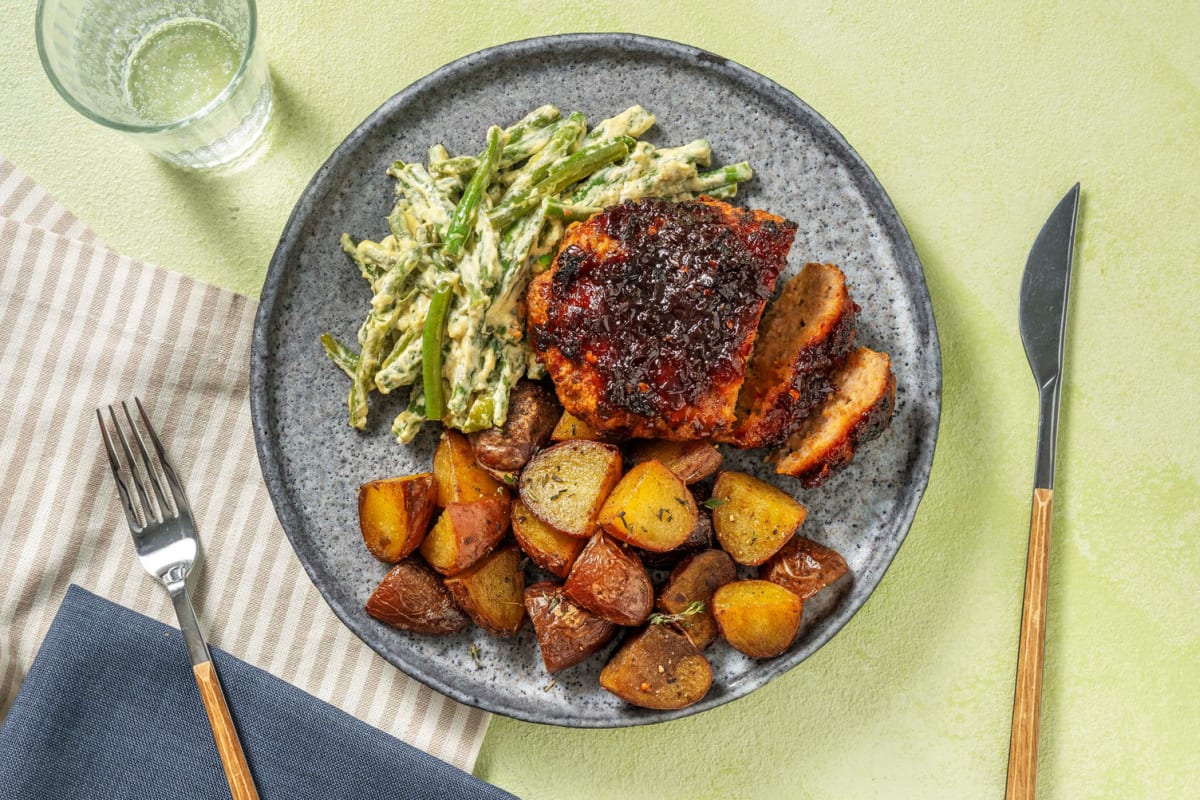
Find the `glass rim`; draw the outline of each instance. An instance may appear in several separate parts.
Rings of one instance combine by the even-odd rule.
[[[44,72],[59,95],[73,108],[87,118],[106,127],[128,133],[161,133],[182,128],[206,116],[234,93],[244,78],[257,45],[257,13],[256,0],[245,0],[249,15],[249,23],[247,40],[238,69],[225,87],[210,101],[194,112],[180,119],[165,123],[143,125],[124,123],[106,118],[91,109],[65,88],[49,60],[44,37],[44,13],[47,0],[38,0],[35,19],[35,34],[37,50]]]

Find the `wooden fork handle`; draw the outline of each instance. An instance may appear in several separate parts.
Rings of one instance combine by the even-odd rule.
[[[1046,621],[1047,590],[1053,490],[1044,488],[1034,488],[1030,535],[1020,635],[1006,792],[1006,800],[1031,800],[1035,797]]]
[[[212,661],[194,664],[193,670],[211,727],[233,800],[258,800],[258,794]]]

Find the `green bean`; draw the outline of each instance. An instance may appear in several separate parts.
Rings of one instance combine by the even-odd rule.
[[[747,181],[753,177],[752,169],[746,161],[705,172],[699,173],[685,183],[686,191],[701,193],[727,185]]]
[[[422,374],[426,416],[438,420],[443,416],[442,357],[442,345],[445,329],[445,319],[452,292],[452,285],[447,282],[440,284],[432,297],[423,330],[422,359]]]
[[[461,252],[475,220],[475,216],[482,195],[495,174],[503,136],[500,128],[493,126],[488,130],[485,154],[480,165],[471,178],[450,220],[443,242],[443,253],[452,258],[457,257]]]
[[[599,122],[585,137],[584,144],[589,144],[594,142],[621,136],[637,137],[653,126],[656,121],[655,116],[639,105],[634,105],[617,115]]]
[[[411,205],[413,212],[421,222],[434,226],[438,231],[443,231],[450,222],[456,207],[436,184],[427,171],[420,164],[404,164],[398,161],[389,168],[388,174],[397,180],[397,191],[403,193]]]
[[[325,352],[329,358],[353,380],[357,371],[360,357],[339,341],[329,332],[326,332],[321,335],[320,340]]]
[[[417,262],[416,249],[410,249],[408,258],[396,266],[380,279],[378,290],[372,300],[372,310],[360,330],[359,340],[361,347],[359,362],[352,381],[348,401],[350,426],[360,429],[365,429],[368,407],[367,398],[380,358],[380,354],[393,330],[393,324],[412,293],[403,300],[397,295]]]
[[[358,266],[362,277],[372,284],[380,277],[381,271],[375,263],[365,260],[359,252],[357,245],[353,240],[348,233],[343,233],[340,238],[340,243],[343,249],[354,261]]]
[[[547,171],[545,177],[526,192],[509,197],[489,214],[494,226],[502,229],[519,217],[533,208],[545,198],[557,195],[569,186],[603,166],[626,156],[634,145],[633,140],[626,137],[619,138],[589,145],[552,165]]]
[[[547,198],[547,216],[571,222],[585,220],[602,209],[597,207],[564,202],[553,198]]]
[[[397,441],[401,444],[409,444],[415,438],[423,423],[429,419],[422,387],[417,384],[411,391],[407,408],[394,419],[391,430]]]
[[[576,188],[570,198],[574,204],[602,207],[611,203],[602,204],[595,201],[614,188],[642,174],[649,168],[655,148],[650,143],[638,142],[631,153],[624,160],[610,164],[598,170]]]

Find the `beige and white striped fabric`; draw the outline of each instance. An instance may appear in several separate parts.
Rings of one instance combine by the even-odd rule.
[[[486,729],[488,714],[461,705],[408,678],[382,660],[339,623],[304,572],[275,517],[256,458],[249,416],[248,387],[249,348],[255,307],[252,300],[110,252],[89,230],[0,156],[0,494],[6,501],[0,508],[0,719],[7,711],[70,582],[170,624],[176,624],[168,597],[138,566],[101,443],[94,408],[139,395],[182,474],[198,523],[205,559],[193,597],[211,643],[462,769],[471,770]]]

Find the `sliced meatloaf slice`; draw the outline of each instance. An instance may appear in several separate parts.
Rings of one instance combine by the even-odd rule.
[[[700,439],[726,432],[735,420],[734,410],[765,303],[772,294],[797,228],[793,223],[762,211],[748,211],[708,197],[677,204],[653,198],[627,202],[605,209],[567,231],[551,269],[531,281],[526,300],[531,343],[548,370],[564,408],[596,430],[612,435],[647,438]]]
[[[832,391],[829,373],[852,349],[858,308],[850,298],[843,273],[833,264],[808,263],[785,287],[779,298],[768,307],[760,327],[745,381],[738,398],[736,424],[722,440],[743,447],[778,446],[800,425],[806,415]]]
[[[850,462],[858,446],[882,433],[890,422],[895,402],[895,379],[891,370],[889,355],[859,347],[830,375],[835,390],[802,424],[788,440],[784,448],[771,454],[768,460],[774,464],[778,473],[797,477],[805,487],[813,488],[824,482],[834,470]]]

